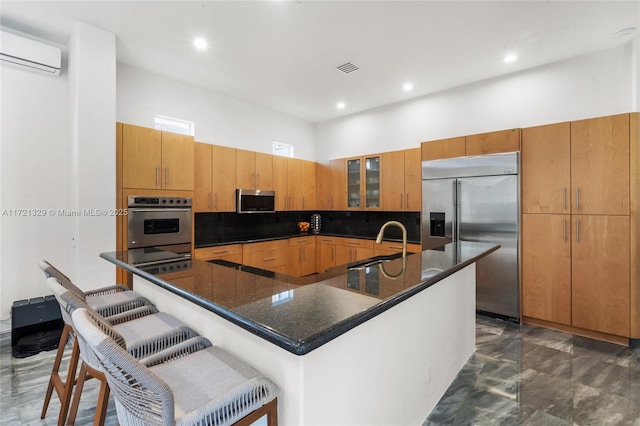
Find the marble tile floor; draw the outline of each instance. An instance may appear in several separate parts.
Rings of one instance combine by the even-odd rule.
[[[508,426],[513,425],[549,426],[562,425],[596,426],[613,425],[640,426],[640,351],[551,330],[478,316],[476,326],[476,353],[470,358],[426,421],[423,426],[450,425]],[[55,351],[43,352],[28,358],[16,359],[11,356],[10,333],[1,333],[0,338],[0,425],[55,425],[60,405],[56,396],[52,398],[46,418],[41,421],[40,413]],[[76,425],[91,425],[98,391],[97,381],[90,380],[85,385]],[[105,425],[118,425],[112,397]],[[66,371],[67,363],[63,362],[61,371]]]
[[[640,350],[632,350],[621,346],[547,329],[478,316],[476,324],[476,351],[468,361],[422,426],[451,425],[515,425],[548,426],[565,425],[596,426],[613,425],[640,426]]]

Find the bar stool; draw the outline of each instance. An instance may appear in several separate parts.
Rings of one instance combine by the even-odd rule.
[[[121,285],[114,285],[83,293],[65,274],[45,260],[41,259],[38,263],[46,278],[55,277],[68,290],[73,292],[81,298],[88,301],[88,304],[113,323],[125,321],[134,316],[141,317],[158,311],[148,299],[142,297]],[[68,410],[71,396],[70,389],[75,383],[77,367],[79,356],[79,348],[75,339],[70,315],[61,309],[64,323],[49,381],[41,413],[41,419],[45,417],[54,389],[61,403],[61,408],[58,421],[59,426],[63,423]],[[67,373],[66,380],[62,379],[59,373],[60,365],[64,354],[64,350],[69,339],[73,340],[71,357]]]
[[[121,318],[115,323],[111,323],[111,318],[105,319],[72,292],[66,290],[54,276],[46,280],[50,288],[54,293],[67,317],[75,310],[81,308],[91,312],[95,317],[99,318],[119,333],[121,342],[134,357],[144,359],[173,346],[185,343],[190,344],[195,344],[203,338],[180,321],[165,313],[157,312],[142,316],[135,313],[128,318]],[[74,423],[81,394],[85,380],[91,377],[102,378],[99,374],[93,375],[86,365],[86,359],[80,348],[79,352],[83,360],[74,398],[68,418],[66,411],[61,411],[58,424],[63,424],[66,418],[68,424]],[[106,379],[102,382],[97,409],[94,418],[94,425],[103,424],[108,402],[109,390],[106,384]],[[70,400],[73,389],[72,384],[64,389],[63,397],[65,401]],[[72,319],[71,326],[75,329]],[[77,338],[75,342],[80,343]]]
[[[186,354],[182,351],[179,356],[166,355],[143,363],[130,355],[118,341],[114,340],[95,316],[85,309],[77,309],[72,316],[81,345],[87,345],[97,358],[100,368],[104,372],[115,398],[119,424],[123,426],[148,424],[169,426],[178,425],[247,425],[266,414],[269,426],[277,426],[277,387],[273,382],[248,365],[218,347],[212,346]]]

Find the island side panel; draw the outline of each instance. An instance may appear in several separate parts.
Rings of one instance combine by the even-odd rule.
[[[159,310],[167,313],[181,320],[197,332],[210,340],[215,345],[223,348],[253,367],[275,382],[279,386],[278,403],[278,424],[283,425],[303,425],[302,414],[300,408],[303,404],[303,392],[302,387],[303,379],[302,358],[292,354],[281,348],[259,337],[252,334],[219,316],[134,274],[135,291],[151,300]]]
[[[422,424],[475,349],[475,267],[474,263],[306,355],[304,359],[304,425],[350,424],[359,425]]]

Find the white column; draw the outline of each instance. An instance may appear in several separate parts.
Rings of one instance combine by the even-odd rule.
[[[115,218],[103,213],[115,208],[115,144],[116,78],[116,37],[112,33],[78,22],[75,26],[69,45],[69,94],[71,162],[70,196],[72,207],[82,212],[75,220],[71,244],[72,248],[72,278],[84,289],[113,284],[115,278],[113,266],[98,257],[101,252],[115,250]]]

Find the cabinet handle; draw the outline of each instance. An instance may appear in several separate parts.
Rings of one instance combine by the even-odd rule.
[[[218,195],[216,192],[215,197],[215,204],[214,206],[216,211],[218,208]]]
[[[403,207],[403,194],[400,194],[400,209],[404,208]]]
[[[252,183],[253,188],[257,187],[256,186],[256,182],[255,175],[254,173],[251,173]]]
[[[156,166],[156,182],[155,186],[158,187],[159,187],[159,168],[160,170],[159,166]]]
[[[222,250],[218,250],[212,251],[212,255],[213,254],[225,253],[229,251],[228,249],[224,249]]]
[[[563,241],[566,241],[567,240],[566,235],[566,219],[563,219]]]
[[[272,257],[268,258],[264,258],[263,261],[272,261],[277,259],[277,257]]]
[[[258,174],[256,174],[256,187],[257,189],[260,185],[260,175]]]
[[[213,194],[209,193],[208,202],[208,209],[210,209],[211,210],[213,206],[212,205],[212,195]]]
[[[331,250],[331,257],[332,263],[335,259],[335,247],[332,247]]]
[[[401,249],[404,247],[400,246],[389,246],[390,249]]]
[[[580,234],[579,219],[576,219],[576,242],[578,243],[580,240]]]
[[[576,211],[579,211],[580,209],[580,203],[579,192],[579,188],[576,188]]]
[[[299,263],[302,262],[302,248],[300,248],[299,251],[298,261]]]
[[[409,210],[409,193],[406,193],[406,198],[405,209],[408,210]]]
[[[168,167],[165,167],[165,187],[168,187]]]
[[[306,250],[304,247],[301,249],[302,253],[302,260],[305,261],[306,261]]]
[[[563,189],[563,210],[566,211],[567,209],[567,189],[565,186]]]

